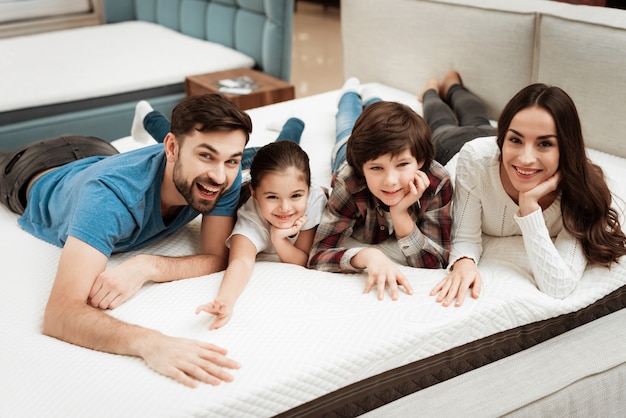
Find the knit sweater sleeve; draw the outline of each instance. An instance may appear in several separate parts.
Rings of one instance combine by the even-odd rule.
[[[460,150],[456,171],[452,212],[453,219],[452,238],[452,247],[448,267],[451,268],[458,259],[465,257],[472,258],[477,264],[483,252],[482,243],[482,222],[481,181],[485,170],[477,171],[474,166],[475,157],[472,147],[467,146]]]
[[[522,231],[523,240],[528,257],[532,261],[531,266],[536,283],[539,290],[555,298],[564,298],[574,290],[586,267],[586,260],[580,242],[573,237],[563,228],[553,243],[540,208],[538,210],[526,216],[522,217],[515,215],[514,218]]]

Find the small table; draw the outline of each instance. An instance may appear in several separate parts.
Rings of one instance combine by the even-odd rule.
[[[248,77],[253,81],[255,85],[249,94],[236,94],[222,93],[226,97],[238,105],[243,110],[267,105],[283,101],[291,100],[295,98],[295,90],[293,85],[264,73],[247,68],[236,69],[190,76],[186,77],[185,82],[185,88],[187,96],[204,94],[209,93],[218,93],[221,86],[217,83],[221,80],[235,80],[240,77]]]

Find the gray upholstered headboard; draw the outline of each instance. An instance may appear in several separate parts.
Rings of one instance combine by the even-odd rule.
[[[525,0],[343,0],[341,11],[345,76],[356,76],[363,82],[379,82],[418,94],[428,79],[442,76],[447,70],[454,69],[460,72],[466,85],[485,101],[492,117],[496,120],[500,111],[514,93],[529,83],[539,82],[560,86],[572,96],[579,111],[587,146],[626,158],[626,104],[621,94],[626,88],[626,11],[602,7],[578,5],[553,1]]]
[[[128,20],[140,20],[154,22],[191,36],[215,42],[240,51],[255,59],[260,70],[284,80],[289,80],[291,65],[291,44],[293,0],[104,0],[105,22],[110,23]]]

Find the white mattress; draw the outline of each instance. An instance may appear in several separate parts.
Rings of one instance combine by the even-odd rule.
[[[41,335],[41,324],[45,304],[53,279],[60,250],[23,232],[16,224],[16,217],[2,206],[0,210],[0,328],[3,334],[0,349],[0,416],[110,416],[123,417],[146,416],[272,416],[360,380],[506,329],[578,310],[626,284],[626,264],[611,269],[589,268],[573,295],[559,301],[539,292],[533,283],[521,238],[488,239],[481,267],[485,287],[479,300],[468,299],[460,308],[443,308],[427,295],[445,271],[403,268],[415,292],[414,296],[401,295],[398,301],[378,301],[374,293],[363,295],[364,276],[319,272],[292,265],[263,261],[257,263],[252,279],[236,305],[234,316],[224,328],[208,332],[209,315],[194,315],[195,307],[214,298],[223,273],[164,284],[145,286],[130,300],[110,314],[118,318],[170,334],[208,341],[227,348],[231,357],[243,365],[234,373],[235,381],[215,387],[204,385],[192,390],[152,371],[139,359],[102,353],[75,346]],[[329,184],[329,154],[333,144],[337,91],[250,111],[255,125],[251,145],[258,145],[271,141],[277,134],[263,128],[269,123],[297,114],[307,123],[301,146],[309,153],[316,182]],[[145,252],[172,255],[190,254],[196,250],[200,224],[196,221],[172,237],[146,248]],[[617,179],[624,175],[624,161],[594,152],[594,159],[608,167],[610,177]],[[403,101],[417,107],[414,96],[379,85],[383,99]],[[109,264],[115,265],[133,254],[115,255]],[[135,146],[128,137],[117,144],[124,149]],[[615,187],[626,198],[624,184]]]
[[[57,31],[46,33],[0,39],[0,93],[0,112],[104,96],[179,83],[183,83],[186,76],[241,67],[254,67],[254,60],[245,54],[218,44],[188,36],[154,23],[139,21],[131,21]]]

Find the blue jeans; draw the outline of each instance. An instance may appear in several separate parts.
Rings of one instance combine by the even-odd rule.
[[[337,170],[346,159],[346,150],[347,140],[352,132],[353,126],[365,107],[382,100],[376,97],[370,99],[364,104],[359,94],[355,92],[347,92],[342,95],[339,101],[336,117],[336,134],[335,145],[331,157],[331,166],[333,174]]]
[[[163,114],[158,111],[153,111],[144,117],[143,125],[146,130],[157,142],[162,143],[165,137],[170,132],[170,122]],[[304,122],[297,118],[289,118],[285,123],[275,141],[288,140],[299,144],[304,127]],[[257,152],[262,147],[248,147],[244,149],[241,164],[243,170],[249,169],[253,159]]]

